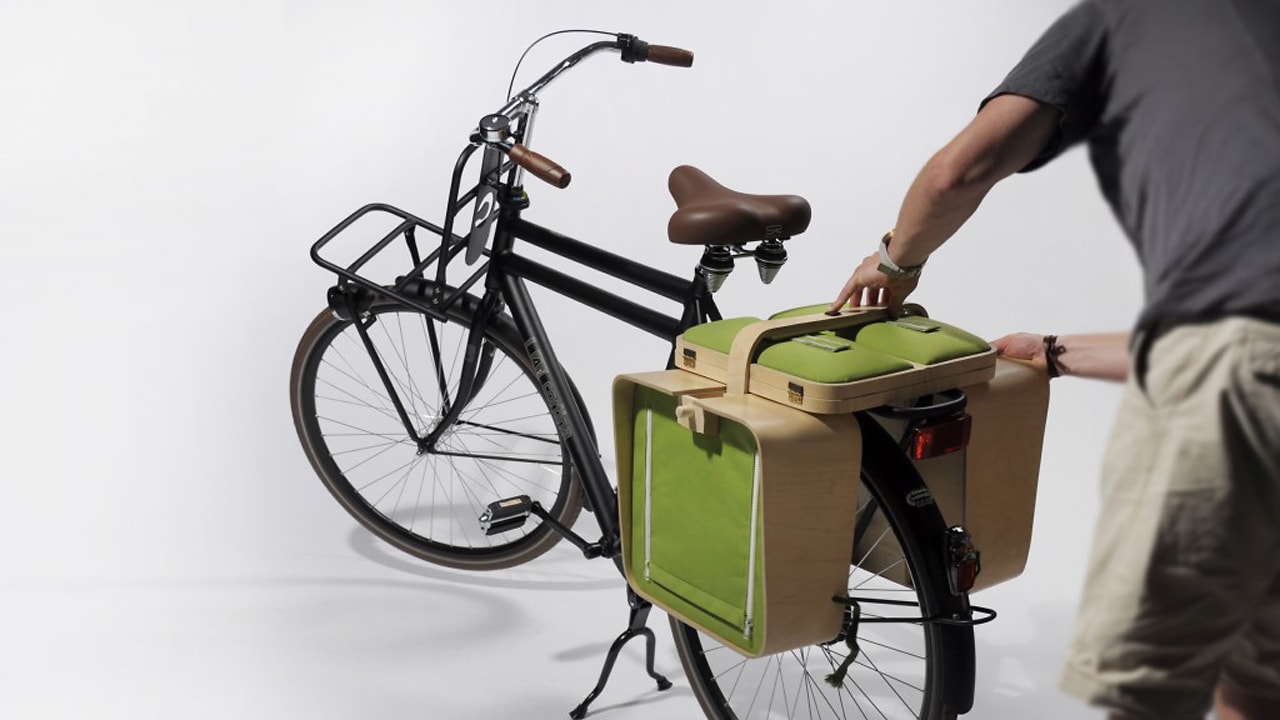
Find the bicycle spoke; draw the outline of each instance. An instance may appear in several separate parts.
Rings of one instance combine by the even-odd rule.
[[[751,713],[755,706],[756,701],[758,698],[762,685],[757,683],[755,693],[753,694],[751,702],[748,707],[746,717],[749,720]],[[765,669],[763,675],[768,675],[768,669],[773,661],[772,656],[766,660]]]
[[[413,513],[408,526],[408,531],[413,532],[417,521],[418,513],[422,505],[421,501],[423,489],[426,483],[426,469],[429,463],[423,462],[418,466],[421,471],[421,475],[418,482],[418,490],[415,499]]]
[[[346,356],[339,348],[333,348],[340,361],[348,368],[350,372],[341,368],[336,364],[326,359],[323,364],[367,391],[378,401],[380,408],[395,416],[395,409],[382,402],[390,399],[381,381],[375,374],[376,388],[372,380],[366,380],[360,370]],[[363,358],[368,358],[368,350],[359,342],[358,337],[350,339],[352,343]],[[377,372],[370,362],[367,370]]]
[[[401,360],[402,367],[408,380],[410,392],[410,398],[414,405],[414,410],[417,417],[424,416],[417,411],[415,399],[422,402],[425,409],[429,407],[414,381],[414,376],[409,366],[408,355],[408,346],[404,338],[403,313],[396,313],[396,319],[398,332],[400,339],[400,349],[397,353]]]
[[[864,638],[859,638],[859,645],[870,644],[883,649],[903,654],[916,659],[925,660],[925,656],[917,654],[895,647]]]
[[[372,437],[376,437],[416,447],[407,438],[401,437],[395,437],[388,435],[371,431],[361,427],[342,422],[333,418],[326,416],[317,415],[316,420],[330,423],[353,430],[359,431],[355,434]],[[334,436],[324,432],[324,437],[328,438]],[[352,433],[347,433],[342,436],[352,436]]]
[[[475,439],[499,450],[503,450],[508,446],[494,438],[499,437],[505,439],[522,438],[531,439],[531,441],[542,441],[539,437],[530,436],[530,434],[512,431],[507,433],[483,433],[471,432],[472,425],[467,425],[467,432],[453,432],[450,437],[459,441],[464,437]],[[511,455],[511,457],[524,457],[524,455]],[[553,446],[558,447],[560,442],[556,441]],[[535,458],[540,456],[528,455]],[[546,450],[553,450],[549,446]]]
[[[395,368],[383,358],[384,353],[379,350],[378,355],[389,378],[399,391],[401,398],[408,395],[410,401],[406,407],[402,399],[401,404],[414,426],[422,424],[423,416],[417,412],[416,404],[414,400],[414,393],[411,387],[406,387],[406,381],[401,379]],[[383,334],[388,334],[384,325]],[[388,342],[392,344],[394,352],[394,343]]]
[[[483,465],[499,475],[504,479],[522,494],[526,493],[527,489],[523,486],[531,486],[540,490],[550,496],[554,496],[556,489],[547,486],[539,484],[531,479],[521,476],[485,460],[481,460],[477,463]]]
[[[436,414],[444,414],[447,410],[447,403],[449,396],[448,384],[444,370],[440,363],[441,353],[441,347],[436,329],[436,322],[420,314],[419,318],[423,329],[423,333],[427,340],[429,360],[441,399],[441,406]]]
[[[344,388],[337,385],[325,378],[317,378],[317,382],[321,383],[351,398],[351,404],[377,411],[386,416],[392,419],[398,424],[400,423],[399,417],[395,410],[381,403],[376,406],[361,398],[357,395]],[[374,391],[366,384],[361,383],[361,385],[372,392]],[[377,396],[379,400],[386,398],[385,393]],[[316,400],[325,399],[321,395],[316,395]]]
[[[401,467],[407,468],[397,481],[387,488],[377,500],[372,503],[373,507],[376,509],[386,497],[392,491],[401,486],[404,481],[412,471],[414,460]],[[382,477],[386,477],[397,471],[394,471]]]
[[[500,493],[494,483],[488,470],[492,470],[492,465],[473,455],[466,455],[471,458],[482,479],[484,484],[488,486],[493,498],[497,499],[505,497],[502,493]],[[467,449],[465,443],[462,443],[464,450]]]
[[[463,481],[451,485],[456,485],[461,491],[471,511],[470,517],[464,519],[455,515],[455,525],[461,526],[464,537],[469,544],[471,541],[466,529],[473,526],[478,529],[478,524],[476,520],[482,513],[481,508],[488,504],[477,497],[472,486],[476,483],[464,472],[460,468],[451,458],[449,464],[455,473]],[[492,541],[488,535],[483,536],[486,545],[492,545]],[[450,508],[457,507],[451,494],[450,501]]]
[[[399,509],[401,500],[403,499],[404,491],[407,486],[414,469],[422,463],[416,463],[407,470],[404,475],[398,483],[400,487],[396,499],[389,516],[394,517]]]
[[[332,452],[331,456],[336,457],[356,452],[361,452],[372,449],[392,445],[398,444],[398,441],[390,441],[372,445]]]
[[[861,567],[875,550],[877,549],[886,536],[888,536],[891,531],[890,527],[886,526],[886,527],[877,538],[875,542],[864,554],[861,559],[853,564]]]
[[[783,676],[781,669],[781,660],[778,661],[779,668],[779,672],[774,675],[774,680],[772,685],[768,704],[766,707],[766,717],[773,708],[779,685]],[[785,705],[785,692],[784,694],[784,707]]]
[[[884,720],[889,720],[888,716],[883,712],[870,694],[866,692],[856,680],[851,678],[847,681],[853,685],[864,698],[872,709]]]
[[[350,467],[346,468],[342,471],[344,475],[349,474],[353,471],[374,460],[393,449],[396,445],[392,445],[382,450],[354,465]],[[363,487],[367,487],[378,480],[387,475],[384,475],[367,484]],[[391,472],[401,469],[397,468]],[[410,459],[410,463],[414,462]],[[404,467],[402,464],[401,468]]]
[[[348,369],[344,370],[334,363],[327,359],[322,360],[322,366],[326,366],[368,391],[375,399],[379,400],[382,409],[394,415],[394,410],[380,402],[387,398],[385,391],[379,380],[379,387],[375,389],[370,383],[361,377],[361,373],[339,348],[333,347],[334,353],[337,357]],[[357,339],[349,339],[349,343],[355,345],[363,357],[367,357],[367,351]]]
[[[893,680],[900,684],[918,692],[923,693],[924,689],[894,675],[881,671],[867,653],[862,653],[859,658],[865,658],[865,662],[861,659],[854,662],[859,665],[874,672],[881,678],[886,680],[886,686],[898,696],[905,706],[910,707],[908,703],[904,700],[893,685],[887,682],[889,680]]]

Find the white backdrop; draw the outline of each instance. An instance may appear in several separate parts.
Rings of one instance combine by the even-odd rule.
[[[286,381],[296,338],[322,304],[330,279],[307,259],[308,244],[357,205],[380,200],[438,219],[450,169],[475,120],[501,103],[511,67],[526,43],[545,32],[571,26],[623,31],[697,52],[691,71],[592,58],[544,93],[536,147],[575,173],[567,191],[532,185],[532,219],[684,275],[697,252],[665,243],[666,175],[675,164],[694,163],[737,190],[804,194],[815,208],[811,229],[790,245],[792,260],[767,290],[743,267],[718,298],[727,314],[756,314],[829,299],[896,216],[899,199],[919,166],[960,127],[1031,41],[1068,3],[1062,0],[880,3],[788,2],[315,2],[2,1],[0,7],[0,265],[6,273],[2,358],[4,498],[0,510],[0,718],[352,718],[562,717],[593,684],[605,647],[626,621],[621,585],[608,563],[587,563],[560,549],[527,568],[470,576],[398,558],[359,531],[322,489],[297,446],[288,411]],[[916,298],[938,316],[992,338],[1015,329],[1062,333],[1128,327],[1140,301],[1136,266],[1078,150],[1041,171],[998,187],[968,227],[932,260]],[[1002,615],[980,631],[978,717],[1076,717],[1081,709],[1056,691],[1095,510],[1096,470],[1118,392],[1113,387],[1068,380],[1055,382],[1030,564],[1023,578],[978,596]],[[657,368],[667,350],[647,336],[548,298],[543,308],[552,337],[598,418],[608,417],[606,387],[616,372]],[[647,686],[633,648],[597,708],[600,718],[697,717],[697,707],[683,681],[661,696]],[[525,63],[525,82],[577,46],[575,38],[545,42]],[[675,678],[680,674],[668,639],[661,638],[659,666]]]

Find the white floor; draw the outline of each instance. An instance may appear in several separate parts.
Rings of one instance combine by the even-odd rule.
[[[59,523],[4,533],[9,559],[0,598],[6,630],[0,652],[1,718],[432,718],[564,717],[593,685],[606,649],[627,619],[622,585],[609,562],[587,561],[564,545],[528,566],[481,575],[439,568],[393,553],[346,518],[314,479],[296,447],[279,446],[281,472],[221,477],[244,494],[223,505],[144,503],[148,512],[132,514],[115,506],[99,525],[135,524],[76,538],[87,545],[48,552],[59,540]],[[1000,620],[979,629],[979,692],[974,718],[1080,718],[1085,711],[1053,686],[1067,641],[1089,517],[1055,513],[1055,507],[1081,508],[1077,495],[1092,493],[1092,478],[1065,475],[1073,460],[1050,448],[1041,493],[1036,543],[1027,575],[975,598],[1001,611]],[[698,707],[683,678],[661,612],[650,622],[659,635],[658,665],[677,685],[659,694],[644,675],[639,642],[629,646],[591,716],[619,720],[699,717]],[[75,519],[93,510],[71,506],[60,516]],[[143,529],[149,513],[175,517]],[[200,482],[214,484],[221,478],[202,474]]]
[[[0,718],[187,718],[350,717],[431,718],[563,717],[592,687],[607,645],[626,620],[621,585],[604,564],[590,565],[563,551],[528,569],[472,577],[409,563],[391,555],[353,529],[330,548],[297,557],[291,569],[273,575],[139,576],[105,580],[27,581],[5,588],[6,632]],[[1055,691],[1052,682],[1066,639],[1070,603],[1041,599],[1028,606],[986,597],[1005,615],[979,632],[979,694],[975,718],[1078,717],[1081,709]],[[660,612],[651,623],[659,635],[658,667],[677,683],[674,689],[658,694],[644,674],[638,641],[624,653],[608,689],[593,707],[593,718],[700,718],[698,707],[682,677]]]
[[[354,718],[439,720],[564,717],[594,684],[605,649],[627,620],[622,583],[606,561],[585,562],[565,547],[526,567],[478,576],[399,558],[358,530],[312,475],[291,428],[286,386],[294,345],[332,280],[306,259],[310,242],[356,206],[383,200],[438,219],[450,166],[472,123],[496,105],[518,51],[537,34],[575,25],[627,30],[699,53],[692,71],[591,60],[545,93],[537,147],[575,172],[570,190],[531,187],[537,220],[684,275],[697,253],[665,244],[666,173],[678,163],[694,163],[743,191],[803,193],[814,205],[814,222],[768,293],[742,268],[719,296],[727,313],[756,314],[829,299],[894,218],[902,192],[923,160],[964,122],[1037,33],[1070,2],[734,3],[732,12],[671,0],[629,4],[499,1],[491,13],[466,3],[227,0],[188,3],[63,1],[6,6],[0,28],[0,267],[5,271],[0,306],[0,717],[4,720]],[[1049,168],[997,190],[954,243],[934,258],[917,298],[937,315],[990,337],[1016,330],[1067,332],[1127,327],[1137,307],[1138,279],[1078,151]],[[1056,690],[1095,511],[1096,474],[1116,389],[1067,380],[1055,384],[1032,553],[1025,576],[976,598],[1002,611],[999,621],[979,629],[979,693],[974,718],[1056,720],[1090,715]],[[656,368],[667,351],[650,339],[551,301],[543,305],[548,326],[598,420],[608,417],[607,388],[614,373]],[[677,684],[657,694],[641,671],[639,646],[629,647],[592,716],[608,720],[698,717],[659,615],[659,667]],[[531,55],[526,79],[575,46],[567,39]]]

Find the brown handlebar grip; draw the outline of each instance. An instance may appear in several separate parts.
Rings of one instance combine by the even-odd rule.
[[[556,187],[562,189],[568,186],[571,180],[571,174],[562,167],[544,156],[519,144],[514,144],[508,151],[509,155],[514,162],[543,181]]]
[[[649,45],[647,61],[660,64],[681,67],[691,67],[694,59],[694,54],[690,51],[674,47],[658,45]]]

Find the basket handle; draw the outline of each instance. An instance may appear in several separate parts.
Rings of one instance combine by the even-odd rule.
[[[833,316],[822,313],[756,322],[743,328],[735,337],[730,349],[725,376],[726,394],[744,395],[748,391],[750,379],[750,369],[757,349],[764,340],[792,337],[818,331],[842,328],[866,324],[891,317],[886,308],[848,308]]]

